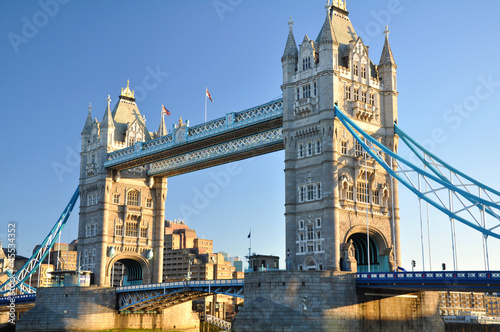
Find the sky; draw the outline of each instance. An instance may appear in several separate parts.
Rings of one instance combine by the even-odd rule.
[[[282,72],[280,59],[286,42],[289,16],[293,16],[296,41],[300,44],[305,34],[314,39],[320,31],[325,15],[324,0],[293,1],[283,0],[132,1],[59,0],[21,1],[0,1],[0,94],[2,101],[2,150],[0,167],[0,236],[6,243],[8,223],[16,222],[16,245],[20,255],[29,255],[35,245],[43,241],[78,185],[80,138],[90,102],[93,116],[101,122],[109,93],[113,106],[127,80],[136,92],[137,103],[150,131],[158,130],[162,103],[173,113],[166,121],[169,128],[181,117],[194,125],[204,122],[205,86],[209,89],[214,101],[208,108],[208,118],[213,119],[267,102],[281,95]],[[500,188],[497,166],[500,156],[495,150],[500,119],[500,67],[497,62],[500,49],[498,41],[500,2],[484,0],[470,1],[391,0],[387,1],[347,0],[347,6],[355,29],[369,49],[371,59],[377,64],[382,50],[384,25],[389,25],[391,47],[398,66],[399,124],[405,131],[457,168],[494,188]],[[214,250],[241,257],[248,253],[248,234],[251,228],[252,252],[280,255],[283,268],[285,255],[284,180],[284,155],[283,151],[231,164],[169,178],[166,211],[167,220],[182,219],[202,237],[214,240]],[[412,258],[417,261],[417,269],[422,269],[418,199],[400,187],[402,265],[409,269]],[[452,266],[449,219],[431,211],[432,268],[437,271],[442,263]],[[481,235],[457,224],[459,270],[483,270]],[[62,236],[62,243],[77,238],[78,211],[76,207]],[[500,270],[500,240],[490,239],[490,269]],[[199,203],[199,193],[214,183],[219,186],[218,194]],[[213,179],[228,173],[229,183],[220,185]],[[403,157],[409,152],[401,148]]]

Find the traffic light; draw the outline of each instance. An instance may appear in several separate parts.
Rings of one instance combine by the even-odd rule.
[[[416,261],[414,260],[412,260],[412,267],[416,267]]]
[[[444,263],[442,263],[442,270],[445,271],[446,269],[446,264]]]

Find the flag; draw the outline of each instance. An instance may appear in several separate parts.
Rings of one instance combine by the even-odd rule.
[[[250,231],[247,237],[247,238],[251,238],[251,231]]]
[[[206,90],[206,96],[211,100],[209,101],[213,102],[213,100],[210,93],[209,92],[207,87]]]
[[[164,105],[162,105],[162,113],[168,116],[172,115],[171,114],[171,113],[170,111],[166,109]]]

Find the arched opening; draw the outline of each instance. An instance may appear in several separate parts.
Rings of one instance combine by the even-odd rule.
[[[115,261],[111,269],[110,282],[110,287],[117,287],[121,286],[138,285],[143,284],[143,268],[140,262],[132,259],[122,259]]]
[[[366,234],[357,233],[350,236],[347,241],[348,243],[352,240],[355,250],[355,256],[357,263],[357,268],[358,272],[368,272],[368,260],[370,263],[370,272],[378,272],[380,269],[379,249],[376,243],[372,237],[369,238],[369,251],[367,245],[367,238]]]
[[[316,261],[312,258],[311,258],[307,261],[306,266],[306,270],[317,270],[317,265]]]

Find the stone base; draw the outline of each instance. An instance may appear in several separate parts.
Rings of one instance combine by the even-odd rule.
[[[174,306],[158,314],[120,314],[115,310],[116,302],[116,296],[114,288],[82,287],[63,287],[59,288],[38,288],[35,307],[22,315],[16,326],[17,331],[29,332],[48,331],[54,332],[63,331],[90,331],[132,329],[166,329],[186,331],[198,331],[199,323],[199,317],[191,310],[191,302]]]
[[[427,292],[405,293],[390,291],[379,292],[370,290],[356,289],[355,275],[351,273],[336,273],[329,271],[300,271],[294,272],[278,271],[276,272],[254,272],[245,274],[245,302],[243,310],[237,315],[234,326],[236,331],[349,331],[444,331],[444,325],[439,315],[438,306],[439,301],[437,292]]]

